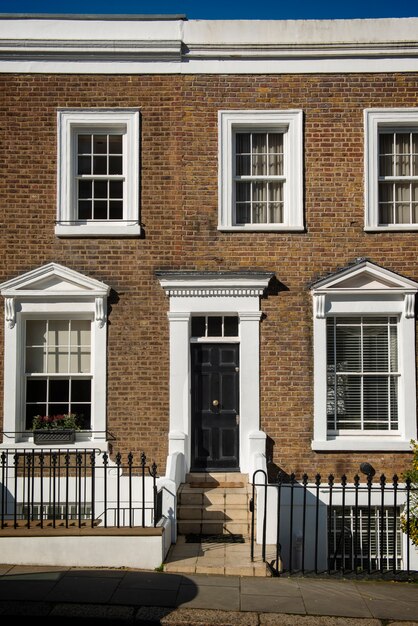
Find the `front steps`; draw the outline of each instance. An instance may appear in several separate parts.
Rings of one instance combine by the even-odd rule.
[[[218,535],[241,536],[249,539],[251,530],[251,515],[249,509],[252,488],[248,483],[248,475],[235,473],[191,473],[186,476],[186,483],[181,486],[178,493],[178,505],[177,509],[178,521],[178,535]]]
[[[177,522],[178,535],[176,544],[172,545],[163,566],[165,571],[187,574],[208,574],[244,576],[269,576],[270,572],[262,558],[260,545],[254,545],[254,560],[251,562],[251,523],[250,502],[253,487],[248,484],[248,475],[236,473],[191,473],[186,476],[186,482],[181,485],[178,493]]]

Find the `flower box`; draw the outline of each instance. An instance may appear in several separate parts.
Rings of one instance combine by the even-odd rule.
[[[33,431],[34,435],[34,444],[60,444],[75,443],[75,429],[60,429],[54,428],[52,429],[36,429]]]

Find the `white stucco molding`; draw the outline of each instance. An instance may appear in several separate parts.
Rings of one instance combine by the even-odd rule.
[[[172,271],[174,272],[157,272],[160,283],[167,295],[171,297],[256,297],[263,295],[263,294],[273,274],[268,272],[180,272]]]
[[[339,20],[185,20],[181,15],[168,19],[163,16],[146,17],[128,16],[123,19],[110,16],[42,16],[24,17],[12,14],[0,16],[0,72],[26,72],[122,74],[133,73],[256,73],[298,73],[416,71],[418,67],[418,18],[343,19]]]

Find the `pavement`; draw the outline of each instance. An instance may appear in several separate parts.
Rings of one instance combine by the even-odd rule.
[[[20,565],[0,565],[0,617],[36,617],[42,619],[42,623],[78,626],[99,624],[103,625],[198,626],[271,626],[395,626],[418,625],[418,584],[409,582],[338,580],[304,577],[278,578],[246,576],[228,576],[201,574],[182,574],[154,571],[119,569],[70,568]]]

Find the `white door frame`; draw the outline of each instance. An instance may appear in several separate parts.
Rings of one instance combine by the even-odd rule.
[[[239,455],[241,472],[248,473],[252,471],[254,453],[265,452],[265,433],[260,432],[260,410],[259,375],[260,371],[259,340],[261,312],[260,307],[260,297],[264,292],[273,274],[266,272],[174,272],[157,272],[157,276],[170,301],[170,308],[168,313],[170,341],[170,381],[169,456],[177,452],[184,454],[186,472],[190,470],[191,452],[190,448],[191,420],[190,321],[193,314],[236,314],[239,318],[240,361],[240,446]]]

